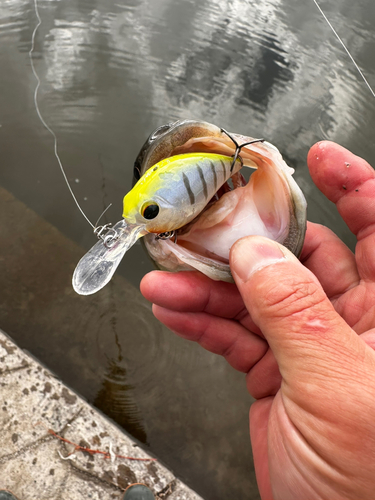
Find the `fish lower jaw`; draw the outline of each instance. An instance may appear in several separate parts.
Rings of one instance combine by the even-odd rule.
[[[202,253],[198,253],[191,249],[175,243],[171,240],[157,240],[155,235],[148,234],[143,240],[148,252],[158,268],[172,272],[197,270],[214,280],[221,281],[234,282],[230,271],[229,260],[207,252],[204,248]]]

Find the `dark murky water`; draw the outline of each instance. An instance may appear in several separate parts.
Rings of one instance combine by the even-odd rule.
[[[35,64],[42,82],[39,101],[43,116],[58,136],[61,157],[77,197],[93,223],[109,201],[114,204],[106,215],[107,220],[120,220],[122,198],[131,186],[133,161],[144,140],[155,127],[181,117],[207,120],[234,132],[264,137],[280,149],[288,163],[296,169],[295,177],[308,199],[309,219],[329,226],[353,248],[354,240],[333,207],[310,182],[305,160],[309,147],[319,139],[335,140],[375,164],[375,101],[311,1],[284,0],[256,1],[186,0],[40,0],[39,5],[42,22],[36,41]],[[148,306],[136,292],[141,277],[152,268],[140,244],[133,247],[120,267],[121,285],[82,300],[72,296],[68,283],[78,254],[69,241],[80,245],[82,254],[95,242],[91,230],[71,200],[54,157],[52,139],[37,118],[33,102],[35,82],[27,55],[36,19],[32,0],[0,0],[0,185],[56,229],[55,238],[9,214],[13,224],[7,233],[1,228],[1,239],[17,247],[15,270],[19,273],[3,285],[0,326],[102,410],[107,412],[208,500],[257,498],[248,440],[247,409],[250,404],[242,375],[236,374],[220,360],[169,334],[153,320]],[[371,0],[356,3],[346,0],[321,4],[371,82],[375,87],[375,3]],[[75,314],[63,314],[67,295],[72,306],[80,304]],[[8,276],[8,262],[0,258],[1,276]],[[57,255],[49,268],[44,264],[51,254]],[[100,309],[100,321],[90,321]],[[19,304],[20,293],[25,301],[23,309]]]

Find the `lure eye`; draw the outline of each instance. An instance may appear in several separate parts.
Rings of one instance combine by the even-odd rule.
[[[146,204],[142,207],[142,211],[141,212],[143,217],[148,220],[152,220],[152,219],[156,218],[159,212],[159,206],[156,204]]]

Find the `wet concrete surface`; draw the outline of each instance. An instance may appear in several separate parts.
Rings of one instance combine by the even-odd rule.
[[[52,375],[49,371],[20,349],[0,330],[0,438],[1,442],[0,461],[0,488],[12,491],[20,500],[61,499],[78,500],[85,499],[109,500],[120,499],[124,490],[132,483],[146,484],[153,492],[156,499],[183,500],[197,500],[201,498],[174,477],[172,473],[152,457],[143,451],[135,442]]]

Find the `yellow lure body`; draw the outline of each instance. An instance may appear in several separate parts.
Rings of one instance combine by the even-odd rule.
[[[233,166],[233,157],[218,154],[206,153],[191,153],[178,155],[164,159],[149,169],[139,180],[132,189],[124,198],[124,206],[123,217],[132,224],[144,224],[147,232],[161,233],[175,230],[186,224],[202,211],[220,187],[235,173],[239,171],[242,166],[241,161],[237,159]],[[147,210],[151,205],[151,209]]]

